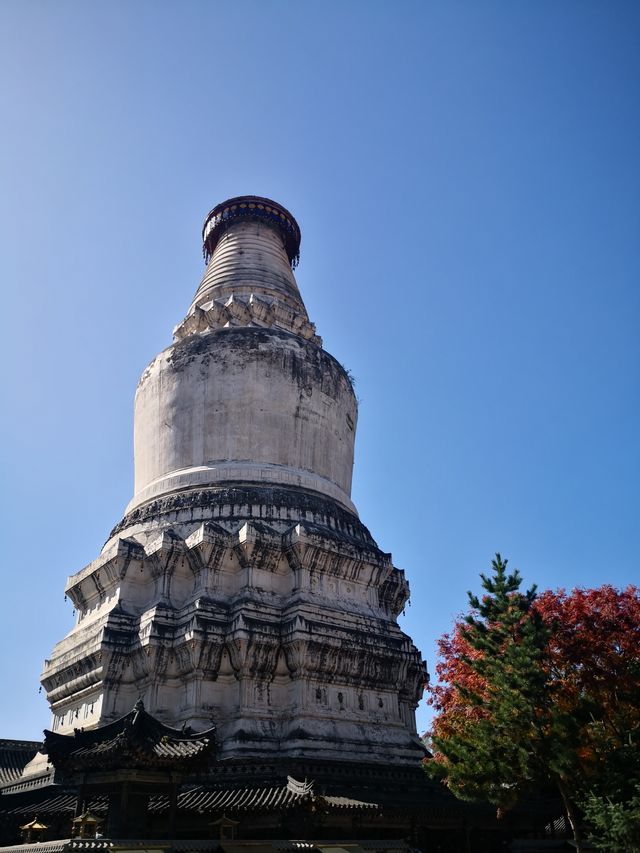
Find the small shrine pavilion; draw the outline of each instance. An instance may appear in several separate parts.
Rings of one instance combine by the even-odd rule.
[[[89,730],[77,729],[67,736],[46,730],[43,751],[54,765],[59,782],[73,785],[77,790],[76,818],[84,812],[89,799],[101,794],[108,802],[105,833],[114,838],[149,834],[149,800],[163,794],[168,800],[168,835],[175,835],[175,820],[179,788],[186,775],[192,778],[207,767],[215,748],[215,728],[196,734],[187,730],[179,731],[164,725],[145,711],[142,701],[138,701],[132,711],[111,724]]]

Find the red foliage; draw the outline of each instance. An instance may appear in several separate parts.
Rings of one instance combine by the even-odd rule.
[[[534,605],[552,629],[548,652],[549,676],[555,702],[570,713],[586,702],[593,708],[592,716],[599,724],[598,737],[608,739],[623,738],[625,730],[637,724],[640,711],[637,706],[640,677],[640,589],[631,585],[621,592],[608,584],[596,589],[575,589],[568,595],[564,590],[543,592]],[[588,759],[593,745],[585,727],[582,758]]]
[[[640,653],[640,590],[632,585],[620,592],[608,584],[596,589],[575,589],[568,595],[563,589],[556,592],[546,591],[538,596],[534,606],[553,630],[549,649],[552,678],[571,690],[587,690],[595,695],[607,696],[612,688],[628,673],[630,660],[638,660]]]
[[[482,716],[483,712],[479,706],[469,702],[458,690],[459,685],[481,696],[485,694],[486,687],[481,676],[474,672],[465,659],[474,659],[481,654],[471,647],[465,639],[465,624],[460,620],[455,626],[453,633],[443,635],[438,642],[439,659],[436,666],[437,684],[429,683],[429,704],[433,705],[438,713],[434,721],[432,735],[444,738]],[[438,761],[442,761],[444,757],[435,750],[433,757]]]
[[[577,757],[586,773],[598,748],[594,741],[596,733],[600,740],[621,738],[630,725],[638,725],[640,714],[637,704],[640,676],[640,589],[631,585],[621,592],[608,584],[596,589],[574,589],[570,594],[563,590],[546,591],[537,597],[534,606],[552,630],[545,663],[548,676],[548,698],[558,708],[570,714],[586,705],[592,709],[590,722],[585,723]],[[480,655],[465,640],[465,622],[460,618],[451,634],[444,635],[438,643],[439,659],[436,668],[438,682],[429,688],[430,702],[437,711],[432,734],[443,738],[481,716],[483,712],[469,697],[468,691],[478,696],[485,696],[486,686],[467,661]]]

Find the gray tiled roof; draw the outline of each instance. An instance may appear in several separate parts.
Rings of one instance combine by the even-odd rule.
[[[32,760],[42,745],[40,742],[0,739],[0,787],[11,783],[19,779],[25,766]]]
[[[230,788],[214,788],[204,785],[198,786],[179,794],[178,801],[178,809],[206,813],[222,813],[229,814],[247,812],[269,812],[286,810],[298,807],[307,802],[313,802],[325,807],[331,811],[344,810],[377,809],[377,804],[346,797],[319,794],[315,791],[313,782],[301,782],[289,776],[286,784]],[[168,801],[164,796],[154,797],[150,807],[151,811],[165,811],[168,807]]]
[[[140,701],[132,712],[110,724],[91,730],[76,729],[72,735],[64,735],[45,730],[45,743],[43,748],[56,768],[65,771],[77,771],[95,767],[101,768],[131,766],[157,766],[162,767],[189,764],[195,759],[205,760],[215,746],[214,729],[196,735],[171,728],[164,725],[145,711]]]

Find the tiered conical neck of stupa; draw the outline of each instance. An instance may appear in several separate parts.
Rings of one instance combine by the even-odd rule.
[[[310,321],[293,272],[299,256],[300,230],[294,217],[281,205],[268,199],[255,196],[240,196],[218,204],[206,217],[203,228],[203,249],[207,268],[185,319],[174,331],[174,338],[178,340],[216,328],[236,326],[253,326],[279,329],[294,333],[321,346],[321,340],[315,333],[315,327]]]

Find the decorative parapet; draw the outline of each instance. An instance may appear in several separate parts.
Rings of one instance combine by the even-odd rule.
[[[297,312],[278,299],[252,294],[247,297],[232,295],[226,300],[214,299],[195,307],[173,331],[174,341],[180,341],[187,337],[213,329],[226,328],[237,326],[253,326],[265,328],[278,328],[297,335],[321,347],[322,339],[317,335],[315,326],[304,313]]]
[[[301,237],[300,229],[295,219],[287,209],[272,200],[256,196],[240,196],[228,200],[214,207],[205,219],[202,232],[203,242],[203,255],[207,264],[210,260],[221,237],[232,223],[243,220],[264,222],[276,228],[281,234],[290,264],[294,269],[298,263]]]

